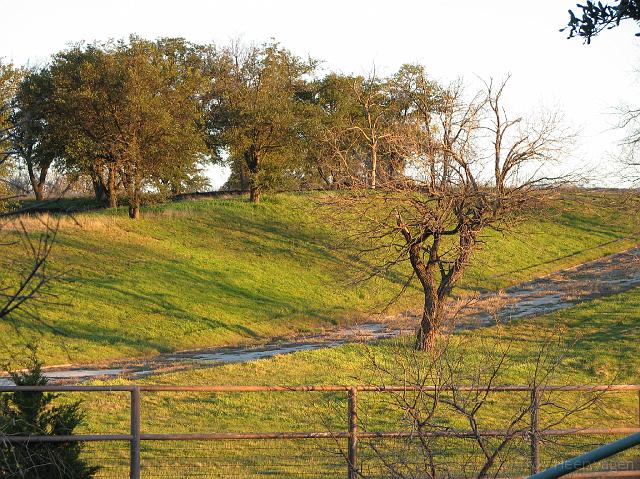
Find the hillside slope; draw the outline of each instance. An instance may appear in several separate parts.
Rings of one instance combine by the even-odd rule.
[[[400,289],[403,279],[401,273],[353,287],[352,272],[360,267],[346,251],[336,248],[342,237],[327,226],[314,203],[304,194],[280,194],[254,206],[242,199],[219,199],[178,202],[146,208],[142,221],[132,222],[121,212],[98,211],[61,219],[51,267],[65,273],[65,280],[54,285],[55,304],[40,306],[41,321],[28,320],[0,325],[0,333],[5,339],[5,357],[28,341],[37,342],[41,354],[48,364],[91,361],[145,355],[174,350],[254,342],[269,337],[297,334],[377,312]],[[633,243],[626,238],[634,231],[621,200],[614,193],[586,198],[572,197],[563,201],[544,220],[533,216],[508,237],[493,233],[462,286],[469,291],[494,289],[625,248]],[[395,309],[419,307],[419,291],[413,290]],[[24,224],[36,234],[39,222],[25,217]],[[3,269],[9,265],[9,255],[1,260]]]

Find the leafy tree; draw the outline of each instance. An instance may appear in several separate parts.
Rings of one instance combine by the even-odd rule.
[[[624,20],[632,20],[638,23],[640,22],[640,3],[636,0],[617,0],[612,4],[605,4],[588,0],[585,5],[577,4],[579,11],[577,16],[572,10],[569,11],[570,19],[567,26],[560,31],[569,30],[569,38],[576,37],[583,37],[587,44],[591,42],[592,38],[604,30],[615,28]],[[635,35],[640,37],[640,32]]]
[[[3,63],[0,59],[0,211],[6,208],[8,198],[11,194],[12,186],[8,179],[11,168],[10,162],[12,149],[11,148],[11,138],[13,134],[13,126],[11,121],[12,103],[21,78],[22,72],[17,69],[10,63]]]
[[[69,134],[66,144],[66,155],[72,165],[91,174],[98,198],[106,197],[110,206],[116,206],[118,185],[125,190],[128,200],[130,218],[137,218],[144,191],[164,191],[179,192],[184,185],[198,179],[198,165],[206,159],[207,150],[204,140],[201,102],[204,84],[198,48],[180,39],[163,39],[152,42],[132,36],[128,41],[76,47],[57,55],[52,68],[58,106],[68,123]]]
[[[80,457],[82,446],[80,442],[56,442],[10,443],[6,441],[0,441],[0,476],[8,478],[35,479],[78,479],[91,478],[99,468],[90,466]],[[16,392],[2,395],[0,399],[0,432],[4,435],[71,435],[83,421],[83,415],[80,409],[80,402],[55,405],[57,395],[43,392]],[[11,378],[17,386],[44,386],[48,382],[41,372],[42,364],[36,359],[35,352],[30,356],[28,371],[21,373],[11,372]]]
[[[117,160],[112,150],[114,125],[107,113],[116,111],[120,108],[121,98],[119,90],[122,86],[121,82],[107,72],[107,53],[98,45],[79,45],[54,55],[50,68],[54,91],[52,98],[55,111],[66,127],[64,160],[67,169],[90,176],[97,200],[112,207],[117,206]]]
[[[315,71],[316,62],[312,60],[303,60],[274,42],[260,46],[243,47],[233,46],[220,52],[213,57],[216,66],[211,69],[213,75],[209,101],[207,126],[210,144],[217,150],[219,159],[227,155],[227,160],[238,177],[249,186],[251,202],[259,202],[263,191],[274,188],[298,176],[304,155],[304,131],[308,124],[310,106],[305,97],[310,88],[307,78]]]
[[[21,72],[14,68],[13,64],[7,63],[3,63],[0,59],[0,156],[0,161],[6,160],[10,147],[9,139],[12,131],[12,126],[10,121],[10,117],[12,108],[12,102],[19,84]]]
[[[418,122],[430,128],[430,118],[440,90],[439,86],[428,79],[423,67],[419,65],[404,65],[396,74],[388,78],[379,78],[372,74],[368,78],[342,76],[334,74],[327,75],[318,85],[317,101],[321,111],[317,137],[316,153],[319,174],[329,186],[367,186],[371,188],[393,186],[393,182],[403,179],[408,158],[398,145],[398,139],[403,136],[403,130],[411,128]]]
[[[45,68],[27,72],[21,82],[15,96],[11,118],[13,133],[11,138],[12,154],[25,164],[34,194],[37,200],[43,200],[45,195],[44,189],[48,173],[54,160],[63,156],[64,152],[60,129],[64,127],[56,116],[53,107],[53,84],[51,75],[49,70]]]

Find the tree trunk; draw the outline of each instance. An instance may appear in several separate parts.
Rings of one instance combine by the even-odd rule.
[[[371,189],[375,189],[376,187],[377,171],[377,147],[373,145],[372,150],[372,162],[371,177],[371,181],[370,185]]]
[[[40,172],[40,173],[37,177],[35,171],[33,162],[30,157],[31,153],[30,150],[26,158],[27,169],[30,181],[35,198],[38,202],[44,200],[44,189],[48,167],[43,167]]]
[[[444,311],[442,307],[443,301],[439,300],[436,296],[425,292],[425,301],[422,318],[417,332],[416,339],[415,349],[421,351],[427,351],[432,349],[439,334],[440,334],[442,325],[442,318]]]
[[[104,177],[103,167],[100,160],[95,160],[92,165],[90,173],[96,201],[103,205],[109,204],[108,203],[107,189]]]
[[[261,190],[260,186],[256,184],[256,176],[259,171],[259,167],[260,163],[259,158],[253,147],[250,147],[248,151],[244,155],[245,162],[248,172],[248,179],[250,191],[250,201],[253,203],[259,203],[261,198]]]
[[[117,198],[116,175],[115,166],[111,165],[108,169],[108,180],[106,196],[107,196],[109,208],[117,208]]]
[[[130,201],[128,210],[129,212],[129,217],[132,219],[136,219],[134,220],[140,219],[140,207],[139,200],[135,199],[137,200]]]
[[[102,182],[99,178],[92,174],[92,183],[94,190],[94,194],[96,201],[101,204],[105,204],[107,198],[106,195],[106,190]]]
[[[259,187],[252,185],[250,189],[250,201],[253,203],[259,203],[261,198],[261,192]]]
[[[33,187],[35,197],[37,201],[42,201],[45,199],[44,190],[44,184],[42,183],[38,183]]]
[[[137,182],[134,179],[134,183],[131,188],[128,200],[128,210],[130,218],[136,220],[140,219],[140,189]]]
[[[239,170],[240,189],[244,191],[245,190],[247,190],[249,186],[248,175],[245,164],[241,164]]]

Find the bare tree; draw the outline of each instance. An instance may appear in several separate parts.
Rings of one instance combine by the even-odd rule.
[[[428,350],[446,326],[446,302],[463,275],[474,253],[483,241],[482,235],[488,228],[508,230],[520,210],[530,207],[546,195],[556,179],[541,174],[543,165],[558,158],[569,137],[566,131],[560,128],[560,120],[556,114],[548,114],[531,123],[519,118],[511,118],[502,105],[506,81],[499,84],[488,82],[483,90],[467,101],[461,84],[457,83],[442,91],[434,101],[425,102],[424,95],[432,95],[432,90],[418,89],[407,92],[415,101],[414,113],[389,140],[391,146],[406,162],[402,178],[381,186],[375,195],[354,189],[351,194],[331,197],[330,202],[353,212],[344,226],[362,247],[359,252],[375,263],[367,278],[385,273],[400,264],[409,263],[413,271],[408,283],[416,277],[424,294],[422,319],[417,334],[416,349]],[[425,104],[431,105],[431,111],[425,110]]]
[[[353,98],[360,109],[361,117],[349,129],[355,132],[366,147],[370,164],[368,179],[368,186],[372,189],[376,189],[379,164],[378,159],[380,155],[380,150],[385,141],[390,137],[392,133],[389,122],[392,110],[389,105],[390,101],[384,81],[377,77],[374,70],[367,79],[357,78],[353,80],[351,87]]]
[[[427,354],[401,346],[393,347],[393,354],[385,354],[384,361],[379,361],[374,354],[370,355],[378,388],[390,384],[404,386],[405,390],[384,393],[387,409],[392,414],[400,413],[402,430],[410,433],[394,441],[373,439],[360,446],[370,449],[379,466],[371,472],[378,478],[382,469],[384,477],[426,479],[453,477],[483,478],[513,475],[523,454],[529,455],[528,442],[534,439],[541,444],[545,439],[544,431],[556,428],[577,414],[598,406],[603,392],[572,393],[570,399],[549,389],[563,359],[564,344],[559,335],[549,335],[533,356],[523,361],[520,356],[512,354],[512,340],[493,339],[477,341],[471,336],[439,341]],[[526,376],[526,384],[530,390],[499,392],[499,387],[510,383],[514,367]],[[538,425],[534,431],[531,426],[532,414],[536,414]],[[369,477],[368,472],[361,472],[360,477]],[[538,417],[540,410],[545,412],[543,419]]]

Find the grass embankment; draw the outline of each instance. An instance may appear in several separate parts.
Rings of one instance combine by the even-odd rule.
[[[499,326],[457,333],[453,342],[465,342],[466,360],[471,372],[486,358],[486,350],[509,348],[498,384],[523,384],[530,378],[531,368],[541,347],[555,341],[550,357],[560,353],[565,357],[552,380],[552,384],[587,384],[640,383],[640,358],[637,353],[640,331],[636,314],[640,307],[640,289],[588,302],[556,313]],[[241,394],[219,393],[145,393],[143,397],[143,432],[226,432],[344,430],[346,426],[346,395],[342,393],[255,393]],[[304,472],[316,477],[343,477],[345,465],[337,452],[345,446],[344,442],[307,440],[303,441],[227,441],[188,443],[189,454],[184,454],[185,443],[145,443],[143,455],[147,475],[172,473],[176,477],[223,477],[227,474],[237,477],[250,477],[258,471],[278,473],[278,477],[298,477]],[[409,354],[411,338],[397,340],[382,341],[372,345],[352,344],[336,348],[298,353],[245,363],[153,376],[142,382],[158,384],[197,384],[276,385],[389,383],[372,365],[371,356],[393,368],[402,362],[391,358]],[[554,427],[627,427],[636,425],[638,420],[638,395],[634,393],[607,393],[598,403]],[[88,410],[88,432],[128,431],[128,396],[121,394],[91,397],[84,405]],[[403,427],[399,412],[379,394],[361,392],[359,400],[359,419],[367,430],[397,430]],[[578,439],[568,436],[551,438],[555,442],[543,445],[543,464],[549,464],[613,439],[607,436]],[[529,398],[516,393],[496,394],[486,404],[481,427],[485,429],[505,427],[501,420]],[[510,451],[509,473],[526,474],[528,452],[525,443]],[[126,448],[108,449],[102,451],[107,465],[126,464]],[[468,424],[451,410],[443,410],[442,424],[468,430]],[[586,399],[575,393],[556,393],[552,400],[570,407]],[[367,467],[379,467],[380,463],[365,442],[360,448]],[[541,413],[542,428],[558,417],[559,410],[546,406]],[[471,443],[462,441],[459,451],[467,451]],[[456,448],[446,460],[453,463]]]
[[[52,256],[51,269],[66,272],[67,281],[54,285],[55,303],[39,307],[40,322],[29,319],[0,325],[4,348],[2,354],[5,358],[27,341],[37,341],[42,358],[49,364],[93,361],[154,354],[174,350],[256,342],[271,337],[307,332],[378,311],[399,289],[404,279],[400,273],[356,286],[348,285],[354,271],[361,267],[348,252],[335,248],[343,239],[340,233],[328,226],[307,194],[283,194],[267,197],[263,203],[254,206],[243,199],[216,199],[172,203],[147,208],[139,222],[129,221],[125,212],[89,211],[62,220]],[[462,285],[463,290],[492,290],[631,246],[632,223],[618,194],[571,195],[542,217],[533,214],[512,236],[493,234]],[[419,306],[419,296],[414,289],[396,309]],[[31,218],[25,222],[35,233],[39,223]],[[9,265],[9,254],[0,259],[2,269]],[[11,235],[10,226],[5,225],[4,232]]]

